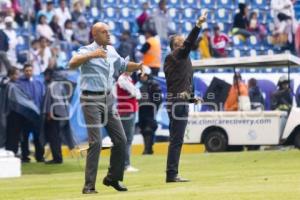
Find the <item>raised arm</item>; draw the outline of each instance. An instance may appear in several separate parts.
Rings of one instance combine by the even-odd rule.
[[[178,53],[178,57],[180,58],[184,58],[188,57],[191,50],[197,39],[201,29],[202,25],[206,20],[207,16],[207,12],[205,12],[200,16],[202,17],[199,17],[195,26],[190,33],[184,42],[183,47],[181,47]]]

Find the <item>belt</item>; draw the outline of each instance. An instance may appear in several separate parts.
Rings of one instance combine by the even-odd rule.
[[[103,91],[93,91],[83,90],[82,93],[84,95],[93,95],[97,96],[104,95],[109,95],[110,93],[110,91],[105,91],[107,92]]]

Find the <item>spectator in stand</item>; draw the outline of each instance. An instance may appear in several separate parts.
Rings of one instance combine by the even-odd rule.
[[[50,24],[50,23],[52,20],[54,16],[55,11],[54,10],[53,0],[47,0],[46,3],[46,9],[44,9],[40,11],[39,12],[37,15],[38,20],[42,14],[43,15],[47,18],[46,19],[48,24]]]
[[[278,23],[279,19],[281,21],[294,21],[295,19],[295,13],[294,9],[293,2],[292,0],[271,0],[271,13],[274,19],[275,24]]]
[[[61,28],[65,28],[64,27],[66,21],[71,19],[71,15],[69,10],[66,4],[66,1],[64,0],[60,0],[59,3],[60,1],[59,5],[60,3],[59,9],[58,7],[55,11],[55,15],[57,15],[59,19],[58,24],[59,24]]]
[[[29,51],[29,59],[31,64],[33,68],[33,74],[35,75],[39,75],[41,72],[42,71],[41,66],[41,61],[40,52],[41,48],[40,45],[40,41],[36,39],[31,42],[31,47]]]
[[[247,85],[242,82],[242,78],[239,72],[234,75],[233,81],[233,85],[232,85],[225,103],[224,108],[225,111],[238,111],[241,105],[239,105],[240,98],[241,96],[246,97],[248,97],[248,90]]]
[[[125,169],[125,171],[132,172],[136,172],[139,170],[132,166],[130,161],[131,147],[134,135],[135,129],[136,112],[138,111],[138,102],[137,100],[141,98],[141,94],[139,90],[135,86],[133,81],[131,77],[132,73],[130,72],[125,72],[118,78],[117,85],[117,89],[118,103],[117,105],[118,111],[120,115],[123,127],[126,135],[127,141],[126,146]]]
[[[57,45],[53,45],[53,47],[51,49],[54,65],[54,69],[55,68],[65,69],[67,67],[68,63],[68,59],[66,53],[63,51],[61,49],[59,44],[55,44]]]
[[[37,28],[37,33],[38,37],[44,37],[48,40],[52,42],[54,41],[54,34],[51,28],[47,22],[47,20],[46,16],[42,15],[40,15],[38,22],[40,23],[38,24],[36,30]]]
[[[248,31],[252,33],[254,35],[255,35],[258,40],[261,41],[266,37],[267,33],[267,31],[264,25],[260,24],[258,20],[258,16],[256,12],[251,12],[249,19]]]
[[[81,45],[87,45],[89,42],[89,33],[86,18],[82,16],[80,16],[77,20],[77,24],[76,28],[74,32],[74,39]]]
[[[7,57],[6,51],[7,52],[9,48],[9,39],[6,34],[5,34],[3,30],[0,29],[0,75],[5,75],[7,71],[10,67],[10,63]]]
[[[168,15],[167,6],[166,7],[167,1],[165,0],[160,0],[159,3],[159,8],[154,12],[153,16],[152,16],[154,20],[156,33],[158,34],[163,44],[168,42],[168,38],[170,28],[169,27],[171,20],[170,16]]]
[[[150,17],[149,12],[149,4],[148,2],[144,2],[142,5],[143,8],[141,9],[143,10],[141,14],[137,17],[137,22],[139,29],[139,33],[142,33],[143,35],[144,31],[143,28],[144,24],[149,18]]]
[[[7,16],[5,19],[5,27],[4,32],[7,36],[9,40],[9,48],[7,52],[7,56],[10,61],[10,62],[12,65],[16,65],[17,63],[16,47],[18,43],[17,34],[15,29],[13,29],[13,25],[14,21],[12,17],[11,16]]]
[[[51,50],[49,46],[49,42],[46,37],[42,37],[39,39],[40,45],[39,53],[38,58],[39,61],[40,59],[40,67],[34,69],[34,74],[38,74],[42,73],[48,68],[52,68],[54,67],[54,63],[53,63]]]
[[[73,10],[71,14],[72,18],[73,23],[74,22],[77,22],[80,17],[83,17],[84,19],[84,16],[82,12],[82,9],[80,1],[75,1],[73,4]]]
[[[198,48],[202,59],[208,59],[212,57],[213,56],[212,51],[211,39],[210,34],[210,29],[208,28],[204,28],[203,31],[202,37],[200,39],[199,44],[199,48]]]
[[[123,31],[123,32],[120,38],[120,43],[118,49],[117,47],[117,51],[121,57],[126,58],[128,55],[130,59],[130,60],[135,62],[136,61],[135,54],[137,44],[131,36],[130,31]]]
[[[69,43],[72,43],[73,42],[75,38],[74,39],[75,34],[74,36],[73,25],[72,20],[66,20],[64,26],[64,36],[65,40]]]
[[[221,57],[227,57],[228,55],[226,49],[227,45],[230,43],[230,39],[226,34],[221,32],[219,27],[220,26],[216,25],[214,27],[214,34],[211,38],[211,42],[213,50],[213,53],[214,57],[220,58]]]
[[[282,47],[287,47],[287,49],[293,50],[292,41],[293,43],[293,37],[292,28],[291,24],[287,21],[283,20],[284,21],[278,20],[277,25],[276,23],[272,33],[271,42],[274,46],[275,45]]]
[[[262,93],[260,89],[257,84],[257,80],[253,78],[251,78],[248,82],[248,91],[250,99],[251,105],[251,110],[264,110],[265,105],[265,101]]]
[[[249,22],[248,21],[248,7],[246,4],[242,3],[240,3],[239,6],[239,13],[236,14],[234,18],[234,20],[232,32],[235,35],[241,35],[245,38],[247,38],[251,36],[251,33],[247,30]]]
[[[14,18],[15,22],[19,25],[17,26],[23,27],[24,20],[23,18],[22,7],[20,5],[19,0],[11,0],[12,6],[13,7],[11,7],[14,13]]]
[[[33,13],[40,13],[38,12],[42,10],[42,4],[41,0],[34,0],[34,10],[35,12]]]
[[[64,41],[63,33],[62,29],[58,23],[59,18],[57,17],[59,16],[54,15],[50,24],[50,26],[53,32],[54,32],[55,38],[62,41],[63,39]]]
[[[294,34],[297,27],[297,23],[295,19],[295,16],[293,2],[290,0],[272,0],[271,3],[271,13],[274,18],[275,30],[274,28],[273,35],[273,44],[277,44],[281,46],[286,46],[284,45],[288,44],[288,49],[293,50],[293,34]]]
[[[37,80],[33,77],[33,67],[29,64],[25,64],[23,70],[25,75],[19,78],[18,83],[21,89],[33,102],[39,110],[40,111],[42,104],[45,91],[43,83]],[[26,118],[24,118],[23,124],[24,122],[23,139],[21,144],[22,154],[22,161],[25,162],[30,162],[29,153],[29,143],[28,145],[29,137],[30,133],[34,133],[33,134],[35,149],[35,157],[37,162],[44,162],[44,149],[40,141],[39,135],[40,125],[39,119],[36,119],[34,123]]]
[[[278,82],[278,89],[272,94],[271,99],[271,109],[274,110],[278,110],[287,111],[289,112],[293,104],[293,94],[289,84],[290,84],[290,82],[287,76],[283,75],[284,76],[281,76]]]
[[[143,59],[143,63],[151,68],[151,71],[152,75],[157,76],[160,70],[161,64],[161,45],[159,39],[158,39],[155,37],[156,35],[155,31],[151,30],[146,30],[145,35],[146,39],[146,43],[142,46],[141,51],[144,54]]]

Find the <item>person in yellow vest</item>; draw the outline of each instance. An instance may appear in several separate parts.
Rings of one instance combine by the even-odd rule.
[[[210,30],[209,28],[205,28],[204,30],[203,28],[203,33],[199,43],[199,49],[198,49],[200,53],[202,59],[207,59],[212,58],[212,50],[210,40]]]
[[[146,30],[145,35],[146,39],[146,43],[142,46],[141,51],[144,54],[143,59],[143,64],[148,66],[152,69],[151,70],[153,76],[158,76],[159,70],[160,72],[161,60],[161,46],[160,41],[159,39],[154,36],[156,36],[156,32],[152,30]]]

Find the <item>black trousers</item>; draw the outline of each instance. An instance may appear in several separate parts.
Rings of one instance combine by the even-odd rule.
[[[6,130],[7,134],[6,137],[6,141],[5,145],[6,149],[12,151],[16,154],[18,153],[18,150],[19,144],[21,140],[22,129],[24,117],[21,115],[13,111],[9,113],[9,114],[7,117],[7,125]]]
[[[24,118],[23,125],[23,130],[21,146],[22,152],[22,159],[28,159],[30,153],[29,150],[29,139],[30,133],[33,133],[33,140],[35,148],[35,159],[40,162],[44,160],[44,148],[40,141],[38,128],[34,126],[34,124],[30,121]]]
[[[187,125],[188,114],[189,110],[189,106],[187,102],[178,100],[177,101],[169,102],[171,103],[168,107],[168,113],[170,121],[169,127],[170,137],[169,142],[170,140],[169,149],[168,147],[167,166],[166,172],[167,174],[167,178],[173,178],[177,176],[178,174],[178,169],[181,152],[182,147],[183,143],[185,130]]]
[[[59,125],[60,125],[59,121],[51,119],[52,120],[47,120],[45,124],[45,133],[46,139],[49,143],[53,159],[54,160],[58,162],[62,162],[63,158],[62,157],[61,145],[62,145],[61,139],[59,131]]]

